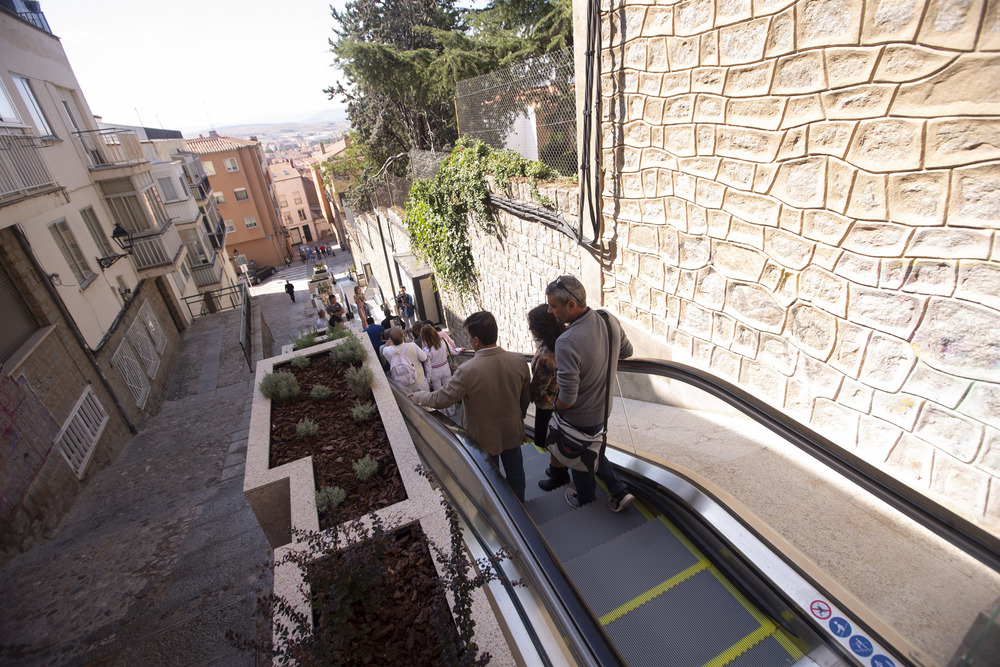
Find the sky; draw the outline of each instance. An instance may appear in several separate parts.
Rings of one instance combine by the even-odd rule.
[[[91,110],[105,122],[179,130],[187,133],[239,124],[304,120],[320,112],[342,111],[344,106],[321,91],[339,79],[327,41],[333,36],[329,0],[176,0],[166,3],[143,0],[41,0],[41,7],[55,36],[59,37]]]

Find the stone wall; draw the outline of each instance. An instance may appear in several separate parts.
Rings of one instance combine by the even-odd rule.
[[[655,4],[630,0],[612,5],[602,19],[602,124],[605,227],[618,235],[618,256],[603,274],[606,304],[669,349],[672,355],[735,382],[910,485],[997,531],[1000,519],[1000,249],[996,235],[1000,217],[1000,2],[901,0],[693,0]]]

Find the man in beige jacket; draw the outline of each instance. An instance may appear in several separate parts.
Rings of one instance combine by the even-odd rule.
[[[474,358],[458,367],[448,384],[435,392],[419,391],[409,396],[418,405],[440,409],[454,405],[463,399],[463,426],[476,440],[497,467],[502,461],[505,478],[517,497],[524,502],[525,482],[521,446],[525,441],[524,418],[530,399],[529,393],[530,373],[527,363],[522,355],[506,351],[497,346],[498,327],[494,316],[485,310],[469,315],[463,324],[469,334],[475,354]]]

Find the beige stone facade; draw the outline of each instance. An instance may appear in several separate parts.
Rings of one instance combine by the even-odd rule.
[[[647,3],[633,0],[602,7],[601,120],[604,232],[617,250],[614,262],[601,267],[604,303],[630,322],[639,339],[639,352],[659,350],[732,381],[875,465],[996,533],[1000,531],[1000,288],[1000,52],[1000,25],[995,4],[878,0],[828,0]]]

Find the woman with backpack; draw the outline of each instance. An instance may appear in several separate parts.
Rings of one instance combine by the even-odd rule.
[[[389,344],[383,348],[382,354],[389,365],[389,374],[391,378],[410,392],[417,391],[426,391],[428,387],[423,365],[428,359],[427,353],[414,343],[405,341],[403,331],[400,327],[392,327],[389,332]]]

